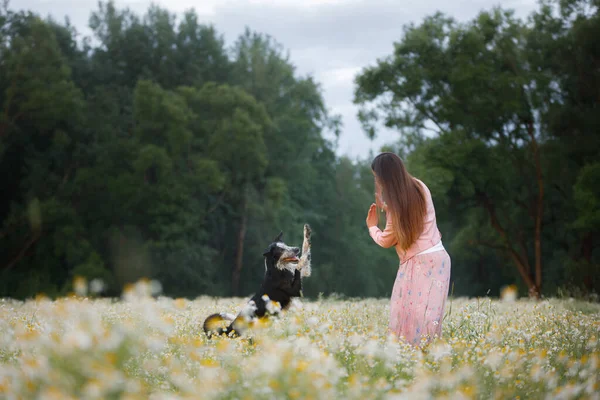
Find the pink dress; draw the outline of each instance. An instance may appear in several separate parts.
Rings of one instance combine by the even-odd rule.
[[[418,239],[407,251],[403,251],[397,243],[390,218],[386,215],[386,226],[383,232],[376,226],[369,228],[370,237],[380,246],[386,248],[395,246],[400,262],[391,297],[389,330],[393,333],[413,345],[418,346],[436,336],[441,336],[442,322],[446,300],[448,296],[451,262],[449,255],[441,244],[441,234],[437,226],[434,206],[429,189],[424,183],[417,179],[424,189],[426,196],[427,210],[423,232]]]

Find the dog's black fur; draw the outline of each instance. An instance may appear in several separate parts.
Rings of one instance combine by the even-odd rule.
[[[300,257],[300,248],[287,246],[282,240],[283,232],[280,233],[266,249],[263,255],[265,262],[265,274],[259,290],[249,301],[246,306],[236,317],[223,313],[212,314],[205,319],[203,326],[204,331],[208,337],[225,334],[230,337],[238,337],[256,319],[268,318],[272,313],[271,302],[277,302],[281,311],[288,309],[293,297],[302,297],[302,278],[311,275],[311,261],[310,242],[311,230],[307,223],[304,227],[304,238],[302,252]],[[224,322],[230,322],[227,328],[217,327]]]

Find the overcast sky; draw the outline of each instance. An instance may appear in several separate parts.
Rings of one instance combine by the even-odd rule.
[[[204,23],[213,23],[229,45],[241,34],[246,26],[253,30],[271,35],[289,51],[291,60],[300,75],[312,74],[322,86],[327,106],[332,112],[342,114],[344,127],[339,142],[338,153],[363,158],[372,150],[376,153],[382,144],[396,141],[397,134],[390,131],[380,132],[374,141],[369,140],[362,130],[356,117],[357,109],[352,102],[355,75],[364,67],[374,64],[378,58],[391,54],[394,42],[401,38],[403,25],[412,22],[419,23],[422,18],[439,10],[461,21],[471,19],[482,9],[489,9],[498,4],[515,10],[518,16],[525,16],[538,7],[535,0],[421,0],[410,1],[394,0],[160,0],[153,2],[178,14],[193,7]],[[66,15],[82,34],[89,35],[88,20],[91,12],[97,8],[98,0],[10,0],[11,8],[32,10],[44,16],[50,15],[62,21]],[[118,8],[127,7],[136,13],[143,14],[152,2],[148,0],[115,0]]]

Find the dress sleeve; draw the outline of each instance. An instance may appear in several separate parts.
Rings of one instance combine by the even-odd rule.
[[[384,248],[388,248],[394,246],[397,242],[396,234],[395,234],[390,216],[386,212],[386,225],[383,232],[376,226],[369,227],[369,233],[373,240],[380,246]]]

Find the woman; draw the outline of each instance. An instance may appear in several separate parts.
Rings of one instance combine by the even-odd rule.
[[[441,327],[445,304],[448,295],[451,261],[441,242],[441,234],[437,226],[434,206],[429,189],[424,183],[410,175],[399,157],[395,154],[386,152],[378,155],[373,161],[371,167],[375,177],[376,202],[370,206],[366,221],[371,238],[380,246],[386,248],[394,246],[400,261],[400,265],[392,291],[389,329],[396,335],[403,338],[414,346],[418,346],[441,334]],[[382,232],[378,227],[377,206],[386,212],[386,225]]]

